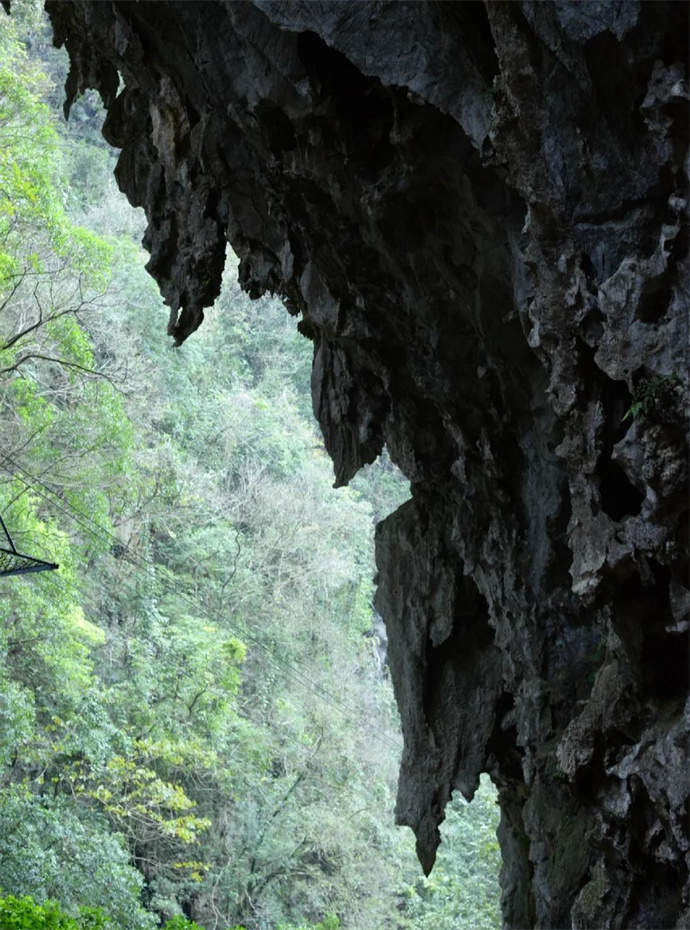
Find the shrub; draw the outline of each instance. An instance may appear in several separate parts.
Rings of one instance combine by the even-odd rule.
[[[204,930],[197,923],[186,918],[178,915],[167,920],[163,927],[163,930]]]
[[[80,908],[78,917],[70,917],[61,910],[58,904],[50,900],[38,905],[31,896],[18,897],[10,895],[0,899],[0,927],[4,930],[117,930],[100,909],[88,907]]]

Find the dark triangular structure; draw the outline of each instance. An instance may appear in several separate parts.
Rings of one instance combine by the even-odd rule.
[[[0,523],[10,545],[10,549],[0,546],[0,576],[54,570],[58,568],[58,564],[48,562],[20,553],[16,549],[2,517],[0,515]]]

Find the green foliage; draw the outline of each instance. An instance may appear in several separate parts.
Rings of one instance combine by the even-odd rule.
[[[112,246],[90,230],[73,226],[67,217],[59,193],[62,188],[60,144],[51,112],[40,97],[48,82],[41,69],[29,60],[18,38],[14,20],[3,22],[0,43],[0,139],[0,221],[0,298],[23,272],[32,275],[42,274],[50,264],[44,250],[47,245],[53,255],[66,262],[80,275],[85,286],[103,287],[108,278],[108,269],[112,255]]]
[[[0,797],[0,833],[4,839],[0,853],[0,871],[4,889],[15,889],[15,893],[31,893],[36,900],[57,899],[64,909],[76,913],[81,905],[97,903],[120,926],[138,930],[150,930],[155,925],[152,916],[145,913],[140,904],[142,881],[140,874],[130,865],[126,849],[120,839],[109,831],[107,823],[75,807],[65,797],[36,793],[34,784],[28,782],[4,789]]]
[[[188,920],[188,919],[182,916],[178,915],[166,921],[161,930],[204,930],[196,922]]]
[[[632,395],[632,403],[622,420],[644,418],[665,422],[669,416],[673,417],[675,413],[674,409],[679,403],[681,380],[677,373],[666,376],[654,375],[640,380]]]
[[[500,856],[496,834],[498,823],[498,811],[493,790],[487,776],[482,776],[480,786],[470,806],[463,799],[454,797],[446,812],[446,820],[441,828],[442,840],[436,865],[429,878],[419,877],[408,891],[408,912],[413,918],[415,930],[454,930],[458,927],[470,926],[475,930],[493,930],[501,925],[499,906],[498,872],[500,867]]]
[[[277,930],[341,930],[341,924],[339,918],[334,913],[328,913],[322,920],[317,923],[308,923],[302,922],[298,925],[292,924],[281,924]]]
[[[75,790],[98,802],[122,831],[137,834],[143,830],[155,832],[188,843],[196,842],[198,832],[207,828],[210,823],[207,819],[198,817],[191,812],[196,805],[185,793],[182,787],[162,780],[153,769],[140,764],[139,759],[128,759],[118,755],[110,756],[105,766],[85,774],[80,759],[73,764],[77,771],[74,780]]]
[[[4,930],[115,930],[115,925],[97,908],[81,907],[77,916],[73,918],[63,913],[55,902],[47,901],[42,905],[36,904],[30,896],[15,897],[11,895],[5,898],[0,898],[0,924]]]
[[[0,898],[0,926],[5,930],[120,930],[100,908],[85,906],[79,908],[76,916],[69,916],[53,901],[49,900],[41,904],[36,903],[30,895],[17,896],[10,895]],[[189,930],[193,930],[196,925],[189,924]],[[185,930],[186,925],[181,925],[179,930]]]

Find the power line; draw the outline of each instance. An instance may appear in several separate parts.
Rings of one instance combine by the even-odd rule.
[[[319,782],[329,786],[334,793],[345,793],[347,782],[337,782],[324,771],[320,771],[318,778]],[[61,579],[59,580],[52,576],[42,575],[42,583],[46,584],[68,596],[72,593]],[[78,597],[81,604],[85,604],[99,614],[100,605],[81,591],[74,592]],[[300,750],[304,750],[305,746],[296,739],[288,737],[285,741]],[[375,738],[380,742],[386,742],[393,748],[399,751],[400,747],[395,745],[383,735],[378,733]],[[327,701],[321,696],[323,702],[343,714],[342,708]],[[311,760],[306,763],[306,770],[310,768]],[[347,715],[343,715],[348,719]]]
[[[87,595],[82,591],[76,591],[74,592],[82,606],[86,606],[92,610],[96,615],[100,615],[102,605],[93,598]],[[72,593],[64,582],[52,576],[44,578],[44,584],[47,584],[55,590],[59,590],[63,594],[69,597]],[[352,723],[352,719],[344,712],[342,707],[326,699],[323,695],[318,694],[323,703],[342,714],[348,722]],[[269,655],[268,660],[274,667],[280,670],[280,664],[273,656]],[[384,733],[381,739],[387,742],[393,749],[400,750],[401,746],[396,746],[392,741],[388,740]],[[307,680],[298,680],[298,684],[305,685]],[[315,688],[319,688],[313,682]]]
[[[9,455],[3,454],[2,460],[11,464],[15,470],[25,475],[25,479],[14,473],[15,478],[53,507],[74,521],[93,537],[103,544],[107,542],[106,537],[116,544],[120,551],[128,555],[128,561],[142,570],[155,571],[154,579],[162,588],[167,587],[160,577],[161,569],[167,571],[166,567],[158,565],[152,560],[141,557],[128,546],[124,544],[110,531],[65,500],[66,507],[51,498],[60,497],[58,492],[26,469]],[[316,683],[301,671],[297,665],[281,661],[263,643],[247,630],[242,630],[202,605],[188,594],[172,588],[172,581],[168,578],[167,591],[185,602],[195,610],[201,609],[208,619],[216,621],[220,625],[257,648],[267,657],[270,663],[317,696],[326,704],[336,710],[351,723],[359,722],[360,710]],[[381,733],[378,738],[397,752],[401,752],[402,746]],[[50,497],[40,491],[35,485],[39,485],[53,497]],[[4,465],[4,470],[13,475],[12,469]],[[201,570],[201,566],[193,562],[196,567]]]
[[[323,703],[337,711],[349,722],[353,722],[352,718],[337,699],[331,701],[321,690],[318,685],[306,676],[292,679],[304,687],[315,691]],[[81,603],[87,605],[96,615],[100,614],[102,605],[84,592],[77,589],[75,593]],[[43,583],[60,590],[63,595],[70,596],[71,592],[65,583],[60,579],[51,576],[43,578]],[[278,671],[287,671],[270,651],[262,647],[267,659]],[[384,733],[380,738],[398,752],[402,747],[387,738]],[[205,617],[210,620],[215,619],[205,610]],[[236,632],[230,627],[231,632]]]

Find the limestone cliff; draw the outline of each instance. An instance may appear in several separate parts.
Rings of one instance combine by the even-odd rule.
[[[97,87],[108,109],[103,135],[121,150],[116,178],[131,202],[147,210],[149,266],[171,308],[170,331],[180,343],[199,325],[218,292],[227,240],[240,257],[240,280],[250,295],[278,292],[314,345],[313,404],[341,485],[386,447],[412,483],[413,499],[377,527],[378,605],[387,625],[391,666],[405,736],[396,816],[415,830],[422,866],[432,868],[445,804],[455,788],[471,799],[480,772],[488,771],[500,791],[503,907],[507,928],[688,927],[688,476],[686,451],[688,263],[688,5],[674,2],[302,2],[101,2],[49,0],[56,40],[71,56],[66,108],[84,87]]]

